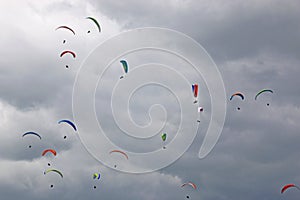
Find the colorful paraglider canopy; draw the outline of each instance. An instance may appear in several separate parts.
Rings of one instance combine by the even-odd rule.
[[[67,26],[60,26],[58,27],[54,30],[62,29],[66,29],[70,31],[75,35],[75,31],[69,27]]]
[[[97,27],[99,32],[101,32],[101,28],[100,25],[96,19],[92,17],[86,17],[86,19],[90,19],[91,20],[95,23]]]
[[[40,135],[38,133],[34,132],[27,132],[23,134],[22,137],[29,135],[33,135],[39,137],[39,139],[42,139]]]
[[[113,153],[119,153],[125,156],[126,158],[127,159],[128,159],[128,155],[124,152],[120,150],[114,150],[110,151],[110,154]]]
[[[68,53],[69,54],[70,54],[74,57],[72,58],[76,58],[76,56],[75,52],[68,50],[63,51],[60,55],[60,57],[61,57]]]
[[[167,137],[167,134],[165,133],[164,132],[161,136],[162,140],[165,141]]]
[[[232,94],[230,98],[231,101],[235,96],[239,96],[242,100],[244,100],[244,96],[241,92],[237,92],[233,94]]]
[[[189,186],[196,190],[197,188],[197,187],[194,183],[190,182],[188,182],[183,184],[182,183],[181,187]]]
[[[273,93],[273,91],[269,89],[264,89],[260,91],[255,95],[255,100],[257,100],[258,96],[259,96],[264,93],[266,92]]]
[[[75,125],[72,121],[65,119],[58,121],[58,124],[62,123],[66,123],[70,125],[76,132],[77,130],[77,129]]]
[[[120,62],[122,65],[125,73],[129,72],[128,71],[128,66],[127,62],[128,61],[122,60]]]
[[[98,179],[99,180],[101,176],[100,173],[94,173],[93,175],[93,179]]]
[[[44,172],[45,175],[50,172],[54,172],[61,176],[62,179],[63,177],[63,175],[59,170],[55,169],[49,169]]]
[[[284,193],[287,189],[292,188],[298,188],[296,189],[300,190],[300,188],[294,184],[286,184],[288,185],[284,185],[281,190],[281,193]]]
[[[49,152],[53,154],[55,157],[57,154],[57,152],[53,149],[47,149],[42,152],[42,156],[46,156],[44,155]]]
[[[193,84],[192,87],[192,91],[195,98],[198,96],[198,84]]]

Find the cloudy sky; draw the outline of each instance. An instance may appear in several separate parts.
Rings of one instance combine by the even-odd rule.
[[[300,184],[299,126],[300,114],[300,91],[299,86],[300,62],[300,21],[299,2],[290,0],[285,1],[273,0],[235,1],[157,0],[147,2],[138,0],[116,1],[99,0],[95,1],[72,0],[66,1],[20,1],[13,0],[0,3],[0,37],[0,137],[0,189],[1,199],[81,199],[186,199],[186,195],[192,199],[221,200],[244,199],[295,199],[300,195],[300,191],[291,189],[284,194],[280,194],[281,187],[288,183]],[[211,153],[202,160],[197,157],[207,129],[210,114],[209,95],[205,85],[200,97],[205,109],[197,136],[186,153],[170,166],[154,172],[145,174],[133,174],[123,173],[105,166],[88,153],[78,137],[70,127],[56,123],[61,119],[73,119],[72,104],[72,93],[77,73],[91,51],[101,43],[121,32],[144,27],[159,27],[171,29],[184,33],[202,45],[215,62],[223,78],[227,97],[227,108],[225,124],[219,141]],[[173,95],[156,86],[143,88],[135,93],[129,107],[133,120],[142,127],[149,122],[148,110],[151,105],[159,103],[164,105],[169,117],[166,130],[176,129],[180,120],[175,100],[168,98]],[[161,147],[161,142],[152,138],[148,146],[121,137],[112,118],[107,116],[111,88],[97,89],[95,96],[101,103],[95,106],[97,117],[112,141],[130,151],[146,151]],[[156,52],[144,51],[127,57],[132,63],[140,64],[144,61],[160,61],[167,64],[168,58]],[[121,65],[119,69],[112,69],[103,76],[104,83],[109,86],[122,75]],[[49,168],[48,163],[63,172],[64,179],[51,173],[44,175],[44,170]],[[275,93],[262,95],[257,101],[253,101],[255,94],[263,88],[271,88]],[[54,148],[58,153],[57,157],[42,157],[41,152],[48,148]],[[159,125],[164,115],[154,109],[152,123]],[[34,137],[22,137],[23,132],[34,131],[42,134],[42,141]],[[100,22],[102,30],[99,34],[95,25],[84,17],[93,16]],[[188,187],[180,188],[181,184],[190,180],[199,186],[196,191]],[[245,101],[236,98],[229,102],[230,95],[238,91],[245,95]],[[77,55],[75,60],[70,55],[59,57],[60,53],[66,49],[75,51]],[[67,25],[75,29],[76,35],[64,30],[54,30],[61,25]],[[99,181],[91,179],[94,172],[100,172],[102,177]],[[173,84],[178,86],[178,90],[186,91],[174,79]],[[112,155],[115,163],[123,159]],[[127,116],[120,111],[120,118],[125,120]],[[108,52],[122,47],[112,46]],[[133,75],[124,78],[124,85]],[[120,98],[127,94],[124,89],[120,94]],[[203,78],[196,81],[202,84]],[[165,74],[166,80],[171,77]]]

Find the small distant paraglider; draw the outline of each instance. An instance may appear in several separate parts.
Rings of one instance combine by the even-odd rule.
[[[45,171],[44,174],[45,175],[49,173],[49,172],[53,172],[58,174],[62,179],[63,177],[63,176],[62,172],[56,169],[49,169]]]
[[[194,189],[195,190],[197,190],[197,188],[196,184],[195,184],[191,182],[187,182],[181,185],[182,188],[185,187],[189,186],[190,187]],[[187,195],[186,198],[189,199],[189,195]]]
[[[281,190],[281,194],[283,194],[287,189],[292,188],[297,188],[299,191],[300,189],[297,185],[293,184],[287,184],[283,186]]]
[[[86,19],[88,19],[94,22],[97,27],[99,32],[101,32],[101,28],[100,25],[96,19],[92,17],[86,17]],[[90,33],[90,31],[87,32]]]
[[[233,94],[232,94],[230,98],[230,101],[234,99],[232,98],[239,97],[240,97],[242,101],[243,99],[244,101],[245,97],[241,92],[237,92]],[[240,107],[237,107],[237,110],[240,110]]]
[[[204,110],[204,108],[202,107],[198,107],[198,113],[199,113],[203,112]],[[198,119],[197,122],[200,123],[200,119]],[[200,115],[201,114],[199,114],[199,115]]]
[[[75,36],[75,31],[71,28],[67,26],[60,26],[55,29],[56,30],[61,29],[65,29],[71,31]]]
[[[126,75],[128,72],[128,66],[127,61],[123,60],[120,61],[120,62],[122,65],[123,69]],[[120,79],[124,78],[125,75],[124,75],[120,77]]]
[[[42,138],[38,133],[34,132],[29,131],[31,132],[27,132],[22,135],[22,137],[23,137],[31,135],[38,137],[41,141]],[[29,145],[28,148],[31,148],[33,146]]]
[[[164,132],[161,136],[162,141],[165,142],[167,138],[167,134],[165,133]],[[166,149],[165,145],[164,147],[163,145],[163,149]]]
[[[192,91],[195,99],[193,103],[194,103],[194,104],[198,102],[197,100],[198,94],[198,84],[193,84],[192,87]]]
[[[47,149],[42,152],[42,156],[45,156],[48,152],[53,154],[55,157],[57,154],[57,152],[53,149]]]
[[[258,97],[264,93],[273,93],[273,90],[268,89],[264,89],[260,91],[255,95],[255,99],[256,101]],[[269,106],[271,104],[268,103],[265,105]]]
[[[93,179],[96,180],[100,180],[101,176],[100,173],[94,173],[93,175]],[[94,189],[96,189],[96,187],[94,184]]]
[[[64,56],[66,54],[70,54],[74,57],[72,58],[76,58],[76,56],[75,52],[68,50],[63,51],[60,55],[60,57]]]
[[[123,155],[127,160],[129,159],[128,155],[123,151],[119,150],[113,150],[109,152],[110,154],[115,153],[119,153]]]
[[[75,125],[72,121],[65,119],[58,121],[58,124],[65,123],[69,125],[73,128],[74,131],[77,131],[77,129]],[[64,136],[64,140],[65,139],[68,137]]]

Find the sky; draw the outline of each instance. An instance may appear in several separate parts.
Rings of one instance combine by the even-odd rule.
[[[20,1],[12,0],[0,3],[0,46],[0,189],[1,199],[9,200],[21,198],[25,200],[76,199],[142,199],[146,200],[163,199],[214,199],[226,200],[245,199],[296,199],[300,194],[299,190],[293,188],[280,195],[281,186],[289,183],[300,184],[299,128],[300,112],[299,66],[300,44],[299,1],[260,0],[246,1],[239,0],[227,1],[168,0],[140,1],[136,0],[116,1],[100,0],[96,1],[70,0]],[[153,49],[134,51],[124,55],[129,65],[129,72],[121,81],[119,77],[124,74],[118,58],[108,68],[100,79],[95,71],[102,68],[109,54],[116,54],[131,45],[138,45],[148,38],[137,37],[133,40],[122,40],[117,43],[107,43],[122,33],[145,27],[157,27],[181,32],[202,46],[216,65],[222,77],[226,94],[226,117],[222,132],[216,145],[204,159],[198,159],[198,153],[208,128],[212,114],[211,95],[214,91],[208,91],[212,84],[205,85],[205,77],[195,75],[195,71],[178,57]],[[127,161],[120,155],[104,153],[105,164],[98,161],[99,155],[92,155],[87,149],[96,151],[107,146],[105,141],[97,140],[97,128],[81,127],[93,120],[87,116],[89,107],[83,104],[79,109],[84,112],[74,118],[73,92],[85,67],[90,69],[91,76],[80,86],[84,91],[75,97],[85,98],[84,92],[90,90],[90,81],[99,78],[99,87],[95,91],[95,114],[108,139],[129,152],[146,152],[161,148],[164,144],[160,139],[161,125],[168,134],[166,145],[181,125],[189,139],[195,136],[194,140],[182,142],[190,145],[179,159],[163,168],[147,173],[135,174],[122,172],[122,167],[131,166],[131,156]],[[180,79],[181,75],[188,77],[191,83],[197,82],[200,86],[199,103],[204,109],[199,127],[193,126],[196,114],[179,110],[191,109],[193,98],[190,85]],[[144,168],[174,157],[183,146],[164,150],[160,156],[138,162]],[[170,35],[166,38],[155,35],[148,36],[157,40],[152,45],[161,44],[180,50],[181,45]],[[166,88],[154,84],[129,90],[130,83],[139,83],[152,78],[170,85]],[[149,131],[159,132],[148,140],[133,141],[127,134],[143,129],[148,131],[137,131],[138,137],[146,137]],[[79,131],[75,132],[69,125],[56,123],[61,119],[75,119]],[[43,135],[41,140],[36,137],[21,137],[26,131],[34,131]],[[264,93],[255,102],[254,97],[257,92],[265,88],[272,89],[274,94]],[[57,151],[57,156],[41,156],[42,150],[52,148]],[[42,174],[51,167],[63,171],[64,179],[54,173]],[[76,35],[66,30],[54,30],[60,25],[67,25],[75,29]],[[87,16],[94,16],[102,26],[100,34],[95,25]],[[189,180],[197,185],[197,190],[180,186]],[[230,95],[236,92],[243,92],[245,101],[237,97],[230,101]],[[59,56],[64,49],[76,52],[76,59],[69,55]],[[188,57],[197,58],[189,45],[184,47]],[[92,180],[95,172],[102,174],[100,180]],[[142,73],[137,66],[150,64]],[[131,120],[135,122],[136,129],[126,123]],[[167,64],[176,70],[165,72]],[[86,141],[83,129],[89,137]],[[115,107],[112,112],[110,105]],[[199,60],[205,59],[199,55]]]

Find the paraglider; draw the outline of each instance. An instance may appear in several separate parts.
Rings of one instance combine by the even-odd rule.
[[[231,101],[235,96],[239,96],[243,101],[245,97],[244,96],[241,92],[237,92],[233,94],[232,94],[230,98]]]
[[[196,190],[197,188],[196,184],[195,184],[191,182],[188,182],[183,184],[182,183],[181,187],[189,186]]]
[[[62,29],[66,29],[70,31],[75,35],[75,31],[69,27],[67,26],[60,26],[58,27],[54,30]]]
[[[69,120],[65,119],[58,121],[58,124],[62,123],[66,123],[70,125],[76,132],[77,130],[77,129],[74,123]]]
[[[70,54],[74,57],[72,58],[76,58],[76,54],[72,51],[68,50],[64,51],[60,54],[60,58],[61,57],[68,53],[69,54]]]
[[[298,188],[296,189],[300,190],[300,188],[294,184],[288,184],[284,186],[283,186],[281,190],[281,194],[285,192],[287,189],[292,188]]]
[[[121,63],[125,73],[126,75],[128,71],[128,66],[127,61],[123,60],[121,60],[120,63]],[[121,76],[120,79],[124,78],[124,76]]]
[[[240,97],[242,101],[243,100],[245,99],[244,95],[240,92],[235,92],[237,93],[232,94],[230,98],[230,101],[233,100],[234,97]],[[237,110],[240,110],[240,107],[237,107]]]
[[[53,149],[47,149],[42,152],[42,156],[45,156],[48,152],[52,153],[55,157],[57,154],[57,152]]]
[[[113,150],[109,152],[110,154],[113,153],[119,153],[125,156],[128,161],[128,155],[124,152],[120,150]]]
[[[165,141],[167,137],[167,134],[165,133],[164,132],[161,136],[162,140]]]
[[[255,95],[255,100],[257,100],[258,96],[259,96],[263,93],[268,92],[273,93],[273,91],[269,89],[264,89],[260,91]]]
[[[192,91],[195,98],[199,97],[198,96],[198,84],[193,84],[192,87]],[[197,103],[197,99],[195,99],[194,103]]]
[[[39,139],[43,139],[41,137],[38,133],[34,132],[27,132],[23,134],[22,137],[29,135],[33,135],[38,137]]]
[[[59,174],[62,179],[63,177],[63,175],[59,170],[55,169],[49,169],[44,172],[45,175],[50,172],[54,172],[58,174],[58,176]]]
[[[91,17],[86,17],[86,19],[90,19],[91,20],[95,23],[97,27],[99,32],[101,32],[101,28],[98,22],[95,18]],[[90,31],[87,32],[90,33]]]
[[[99,180],[101,176],[100,173],[94,173],[93,175],[93,179],[98,179]]]

